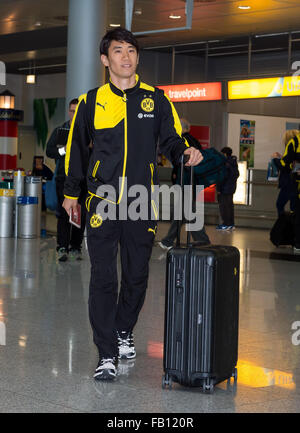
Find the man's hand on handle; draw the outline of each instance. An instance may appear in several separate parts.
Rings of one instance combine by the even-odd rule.
[[[195,166],[199,164],[203,159],[203,157],[200,151],[194,147],[190,147],[184,151],[184,155],[188,155],[189,157],[189,159],[185,165],[186,166]]]
[[[66,211],[69,216],[70,214],[71,209],[73,209],[73,213],[75,218],[77,217],[78,201],[77,199],[73,199],[65,198],[63,203],[62,206]]]

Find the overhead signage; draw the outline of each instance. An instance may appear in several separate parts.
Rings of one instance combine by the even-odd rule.
[[[207,83],[198,83],[177,85],[157,86],[161,89],[163,89],[165,93],[169,98],[173,102],[188,102],[199,101],[222,100],[222,82],[209,82]]]
[[[266,98],[276,97],[299,96],[300,94],[300,76],[290,76],[288,77],[280,77],[256,79],[247,80],[231,81],[228,82],[228,99],[243,99]]]

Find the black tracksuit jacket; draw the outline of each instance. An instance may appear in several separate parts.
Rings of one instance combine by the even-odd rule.
[[[87,94],[81,96],[72,122],[67,145],[67,150],[65,162],[66,178],[64,192],[66,198],[77,198],[80,194],[80,181],[87,175],[87,181],[89,197],[109,198],[99,195],[99,186],[104,185],[113,185],[117,194],[112,202],[119,204],[124,193],[124,181],[127,176],[127,187],[138,184],[146,186],[150,198],[152,186],[158,183],[156,158],[158,140],[160,151],[174,164],[178,164],[180,157],[189,145],[185,139],[181,137],[181,125],[174,106],[161,90],[141,82],[136,75],[136,86],[124,91],[119,89],[110,82],[94,91],[94,99],[91,106]],[[92,152],[89,158],[88,146],[92,140]]]

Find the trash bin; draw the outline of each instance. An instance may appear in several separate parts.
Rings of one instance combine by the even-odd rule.
[[[24,196],[24,186],[25,172],[22,170],[18,170],[14,171],[14,185],[16,201],[19,196]],[[18,218],[17,205],[17,201],[16,204],[15,220],[14,225],[14,236],[17,237],[18,235]]]
[[[39,237],[41,233],[41,221],[42,199],[42,179],[41,177],[31,176],[26,176],[25,179],[25,184],[24,195],[27,196],[34,197],[38,197],[38,201],[37,228],[37,236]]]
[[[17,216],[18,223],[18,227],[17,234],[18,238],[36,238],[38,234],[38,220],[37,222],[38,214],[38,197],[25,196],[21,196],[17,198],[17,210],[18,218]]]
[[[0,189],[0,238],[13,237],[13,215],[15,203],[15,190],[11,189]]]

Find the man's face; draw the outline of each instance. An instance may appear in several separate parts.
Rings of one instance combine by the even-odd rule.
[[[101,55],[101,60],[103,64],[109,68],[111,78],[115,77],[118,79],[130,78],[135,75],[136,70],[138,62],[138,55],[135,47],[127,42],[121,41],[121,42],[113,40],[110,45],[108,52],[108,56],[104,55]]]
[[[36,158],[35,163],[36,168],[38,169],[42,169],[43,167],[43,158]]]
[[[76,110],[77,104],[71,104],[69,108],[69,112],[68,112],[70,120],[71,123],[74,116]]]

